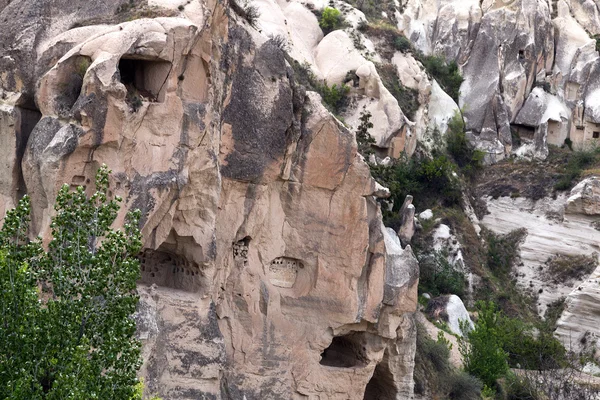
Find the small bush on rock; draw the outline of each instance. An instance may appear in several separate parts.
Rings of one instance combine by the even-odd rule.
[[[338,114],[347,106],[348,100],[347,96],[349,92],[350,88],[346,85],[343,84],[341,85],[334,84],[333,86],[328,86],[326,82],[324,82],[317,87],[319,93],[321,94],[323,101],[328,108],[336,114]]]
[[[427,72],[435,79],[448,95],[454,99],[454,101],[458,103],[460,88],[464,79],[461,75],[457,65],[455,61],[448,63],[446,62],[443,57],[435,56],[421,56],[418,57],[423,64]]]
[[[521,243],[525,238],[527,234],[527,230],[523,228],[512,231],[505,235],[496,234],[490,231],[485,231],[488,245],[487,252],[487,264],[491,271],[498,276],[505,277],[509,274],[514,263],[518,256],[519,247]]]
[[[323,31],[325,35],[344,26],[344,19],[340,11],[335,8],[331,7],[326,7],[323,12],[319,21],[319,25]]]
[[[258,29],[258,21],[260,17],[260,11],[256,5],[252,5],[249,0],[231,0],[230,4],[235,13],[246,20],[253,28]]]
[[[447,150],[457,164],[467,176],[472,177],[474,173],[482,168],[483,164],[484,153],[474,148],[466,136],[465,129],[465,125],[460,112],[456,112],[452,118],[448,123],[448,129],[446,135],[446,142]]]
[[[446,254],[442,252],[435,252],[432,254],[427,254],[419,258],[420,275],[419,276],[419,292],[424,293],[428,293],[435,297],[444,294],[454,294],[460,297],[464,296],[466,284],[464,275],[461,271],[456,269],[447,259]]]
[[[369,134],[369,129],[373,128],[373,124],[370,120],[372,116],[371,113],[364,108],[360,115],[360,124],[356,132],[356,138],[358,147],[358,151],[363,157],[367,157],[374,152],[371,147],[375,143],[375,139]]]

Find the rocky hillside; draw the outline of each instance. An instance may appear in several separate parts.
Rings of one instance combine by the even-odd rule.
[[[130,209],[141,209],[143,234],[138,331],[143,346],[145,391],[169,399],[413,399],[418,310],[419,260],[440,250],[469,281],[462,298],[470,307],[490,275],[481,255],[490,231],[500,235],[526,228],[512,273],[521,291],[536,294],[532,307],[542,316],[548,305],[565,296],[567,304],[555,334],[566,344],[600,334],[599,321],[600,182],[598,151],[590,150],[600,135],[599,5],[590,0],[405,0],[401,1],[281,0],[139,0],[71,1],[0,0],[0,178],[0,212],[3,216],[25,193],[32,197],[33,234],[48,239],[54,197],[62,184],[88,187],[100,165],[107,164],[112,171],[110,191],[126,200],[119,219]],[[456,125],[469,141],[469,155],[477,155],[477,173],[470,174],[471,159],[449,166],[443,185],[455,184],[455,191],[442,191],[430,181],[417,192],[388,171],[411,157],[420,161],[435,157]],[[559,276],[539,272],[573,264],[576,257],[584,272]],[[468,317],[460,299],[450,302]]]

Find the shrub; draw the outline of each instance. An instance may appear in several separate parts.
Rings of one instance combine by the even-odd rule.
[[[479,380],[463,372],[458,371],[451,365],[449,360],[450,352],[447,339],[443,339],[443,335],[439,335],[437,341],[432,339],[422,325],[417,323],[417,340],[415,360],[414,378],[415,382],[415,393],[421,395],[431,394],[431,398],[440,398],[454,400],[477,400],[481,398],[481,389],[482,385]]]
[[[369,129],[373,128],[373,124],[369,121],[373,115],[364,108],[359,118],[361,122],[357,129],[356,134],[356,138],[358,147],[358,151],[364,158],[373,153],[371,146],[375,143],[375,139],[369,134]]]
[[[464,296],[466,284],[464,274],[449,263],[445,253],[434,251],[433,253],[419,258],[420,275],[419,276],[419,293],[430,293],[433,297],[444,294],[454,294],[460,297]]]
[[[253,28],[258,29],[258,22],[260,17],[260,13],[259,9],[256,5],[252,5],[249,0],[231,0],[230,3],[231,7],[234,11],[237,14],[248,22]]]
[[[371,174],[380,183],[390,189],[395,211],[399,210],[406,196],[410,194],[414,196],[414,204],[423,208],[429,208],[438,203],[450,206],[460,203],[462,195],[457,179],[453,177],[454,166],[445,155],[439,155],[432,158],[425,156],[410,159],[404,154],[390,166],[371,166]]]
[[[523,228],[512,231],[505,235],[499,235],[490,231],[486,231],[487,247],[487,264],[491,271],[498,276],[504,277],[510,272],[515,260],[518,258],[518,253],[520,244],[525,238],[527,234],[527,230]]]
[[[323,31],[325,35],[344,26],[344,19],[341,13],[338,9],[331,7],[326,7],[323,12],[319,21],[319,25]]]
[[[328,86],[326,82],[319,82],[311,70],[309,63],[300,64],[300,63],[288,56],[285,57],[291,65],[294,71],[294,76],[297,82],[308,90],[314,91],[320,94],[324,105],[334,114],[339,114],[348,105],[348,94],[350,90],[350,87],[344,84],[340,85],[334,84],[332,87]]]
[[[448,129],[446,135],[446,145],[448,153],[452,156],[454,160],[467,176],[472,177],[474,173],[482,168],[483,164],[484,153],[474,148],[466,137],[464,122],[460,113],[461,112],[456,112],[454,116],[448,121]]]
[[[479,378],[486,385],[490,387],[495,387],[496,381],[507,373],[508,369],[508,355],[503,349],[503,339],[500,331],[497,326],[497,319],[503,317],[496,313],[496,309],[493,303],[479,302],[477,303],[479,314],[473,330],[465,332],[468,342],[462,338],[459,349],[463,357],[465,371]]]
[[[573,182],[581,176],[583,170],[587,167],[600,161],[600,147],[592,147],[582,150],[574,151],[571,155],[563,173],[554,187],[557,190],[567,190],[572,188]]]
[[[347,96],[349,92],[350,88],[346,85],[343,84],[341,85],[334,84],[333,86],[328,86],[326,82],[322,82],[324,83],[318,86],[318,90],[322,97],[324,103],[330,110],[336,114],[340,113],[347,105],[348,100]]]
[[[448,395],[448,399],[453,400],[477,400],[481,399],[482,384],[480,380],[464,372],[456,372],[447,376],[445,385],[449,388]]]
[[[378,64],[376,67],[384,85],[396,99],[401,109],[407,118],[413,120],[416,112],[420,105],[418,99],[419,99],[417,90],[403,86],[399,79],[395,65],[391,64]]]
[[[443,57],[435,56],[420,56],[419,59],[423,64],[427,72],[435,79],[448,95],[454,99],[454,101],[458,103],[460,87],[464,79],[460,74],[458,66],[455,62],[446,63]]]
[[[397,35],[399,36],[396,36],[393,43],[396,50],[403,52],[407,52],[412,50],[412,44],[406,37],[402,35]]]
[[[30,207],[28,196],[23,198],[16,209],[7,213],[0,235],[0,313],[3,319],[0,331],[0,398],[41,400],[46,399],[129,399],[135,395],[137,382],[136,372],[140,365],[140,345],[135,336],[135,322],[132,317],[137,305],[136,282],[139,275],[139,263],[135,257],[141,248],[141,235],[138,228],[139,212],[130,213],[123,231],[110,228],[117,216],[121,199],[108,200],[108,169],[103,165],[96,175],[96,192],[88,199],[82,187],[71,193],[67,184],[60,189],[55,204],[55,215],[51,221],[52,238],[45,252],[39,241],[31,242],[27,241]]]
[[[567,354],[565,349],[562,345],[553,335],[552,331],[540,327],[539,332],[534,337],[531,326],[527,325],[517,318],[510,318],[496,308],[495,304],[488,302],[477,302],[479,316],[475,323],[475,329],[467,333],[468,345],[463,339],[460,344],[460,350],[465,360],[465,369],[469,372],[482,379],[487,386],[493,387],[498,379],[507,375],[508,367],[539,371],[559,369],[567,365]]]
[[[281,50],[284,52],[288,52],[289,46],[287,40],[283,35],[279,34],[277,35],[271,35],[269,36],[269,40],[274,44]]]
[[[569,256],[571,255],[560,255],[549,258],[546,262],[548,273],[555,283],[561,283],[575,280],[579,280],[593,272],[596,268],[598,266],[597,255],[593,254],[589,256],[583,255]]]

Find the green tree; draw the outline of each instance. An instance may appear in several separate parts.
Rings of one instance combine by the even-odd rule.
[[[503,347],[505,340],[502,330],[498,327],[504,325],[498,320],[504,318],[503,314],[496,311],[496,307],[493,303],[479,302],[477,304],[479,315],[474,329],[467,332],[465,328],[465,335],[468,339],[468,343],[464,338],[460,343],[459,349],[463,357],[465,371],[477,377],[486,385],[490,387],[494,387],[498,378],[505,376],[508,371],[508,354],[504,351]]]
[[[137,371],[140,365],[140,344],[135,338],[135,323],[132,317],[138,302],[135,285],[139,275],[139,266],[136,257],[141,248],[141,235],[138,227],[139,211],[129,213],[123,230],[115,230],[111,228],[119,209],[120,198],[108,199],[108,169],[103,165],[96,175],[96,191],[89,199],[81,186],[71,193],[67,184],[60,189],[55,204],[56,214],[51,223],[52,235],[47,251],[43,250],[40,240],[28,241],[30,203],[27,197],[23,198],[16,209],[8,212],[0,236],[0,311],[2,318],[0,325],[0,399],[130,399],[136,397]]]
[[[341,13],[338,9],[331,7],[326,7],[323,12],[319,21],[320,26],[326,34],[334,30],[340,29],[344,24],[344,19]]]
[[[359,153],[365,157],[367,157],[374,152],[371,148],[371,145],[375,144],[375,140],[369,133],[369,129],[373,128],[373,124],[370,120],[373,115],[364,107],[359,119],[360,123],[357,129],[356,133],[356,137],[358,148]]]

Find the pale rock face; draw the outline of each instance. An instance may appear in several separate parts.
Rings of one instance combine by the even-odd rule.
[[[413,56],[409,53],[396,52],[391,61],[396,66],[399,78],[404,86],[410,88],[424,92],[431,91],[431,84],[427,75]]]
[[[570,6],[574,18],[578,21],[580,25],[594,35],[600,33],[600,14],[597,3],[592,0],[570,0]]]
[[[470,329],[474,329],[474,325],[462,301],[459,297],[455,295],[451,295],[448,300],[446,307],[446,311],[448,315],[448,325],[451,331],[457,335],[462,336],[461,324],[466,324]]]
[[[583,255],[591,255],[600,250],[598,239],[598,231],[593,227],[594,217],[580,214],[565,213],[566,195],[559,195],[556,199],[544,198],[536,202],[529,199],[521,198],[512,199],[508,197],[501,197],[495,200],[491,198],[487,199],[487,207],[490,213],[480,221],[484,226],[498,233],[506,234],[516,229],[523,228],[527,229],[527,235],[520,247],[520,262],[516,265],[517,281],[522,288],[538,295],[538,312],[543,315],[548,304],[562,297],[570,296],[579,292],[578,288],[581,283],[572,281],[556,283],[547,277],[545,271],[547,259],[559,254],[572,256]],[[595,271],[588,279],[592,279],[596,275]]]
[[[95,170],[105,162],[111,170],[110,193],[126,199],[116,222],[120,225],[127,210],[141,208],[144,249],[141,259],[140,302],[137,318],[144,359],[142,371],[148,390],[167,400],[281,398],[363,399],[366,391],[372,397],[382,390],[392,390],[397,398],[412,397],[418,264],[409,247],[402,249],[398,237],[384,229],[375,197],[389,194],[371,178],[368,167],[357,153],[355,137],[322,106],[318,95],[293,84],[292,70],[280,49],[269,39],[250,29],[219,2],[208,1],[194,18],[154,18],[78,30],[45,39],[41,54],[48,64],[37,85],[30,85],[34,75],[17,85],[1,81],[7,99],[18,99],[0,108],[0,136],[5,157],[0,188],[0,208],[9,208],[23,191],[32,196],[34,230],[47,240],[54,195],[62,184],[83,185],[91,192]],[[40,112],[27,112],[17,100],[33,92]],[[286,5],[283,15],[300,15],[291,28],[307,15]],[[310,48],[318,39],[314,36],[305,47]],[[379,101],[387,95],[379,89]]]
[[[433,213],[432,210],[428,209],[426,210],[425,210],[419,214],[419,218],[423,220],[428,220],[432,218],[433,217]]]
[[[576,214],[574,213],[590,215],[600,215],[600,177],[593,177],[587,178],[579,183],[572,189],[566,205],[566,212]]]
[[[323,79],[325,79],[330,85],[342,83],[348,71],[355,70],[368,62],[355,47],[352,40],[345,31],[337,30],[328,34],[318,45],[315,51],[315,61]]]
[[[451,97],[442,90],[438,83],[434,79],[432,86],[429,107],[430,128],[437,128],[442,135],[444,135],[448,128],[448,123],[456,113],[460,114],[460,110],[458,106]]]
[[[461,329],[461,325],[466,325],[466,329],[469,330],[474,329],[474,325],[460,297],[453,295],[441,296],[431,300],[427,308],[427,312],[431,317],[447,324],[450,331],[458,336],[463,336],[463,330]]]

